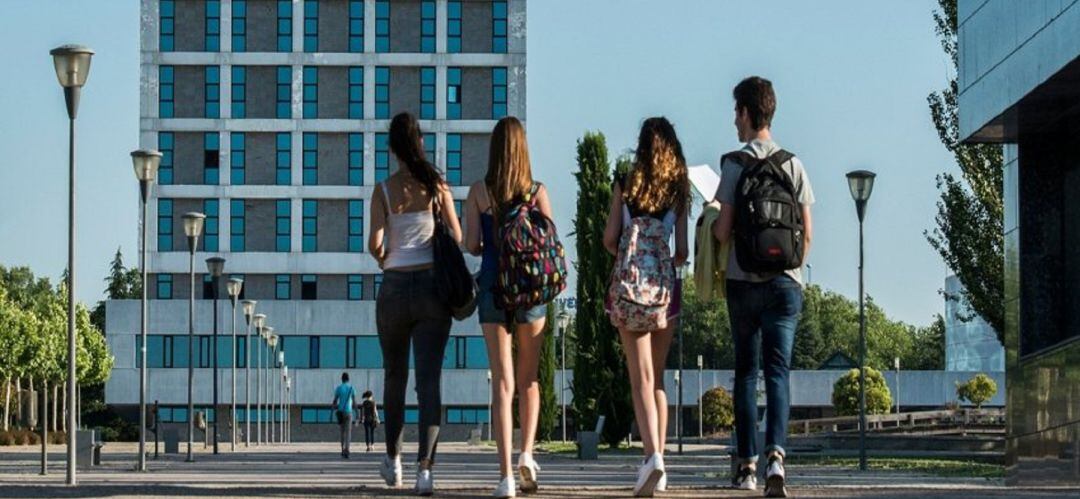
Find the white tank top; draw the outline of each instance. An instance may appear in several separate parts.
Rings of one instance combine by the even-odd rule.
[[[391,270],[397,268],[411,267],[433,263],[432,241],[435,227],[432,211],[429,209],[424,211],[397,213],[392,214],[389,191],[385,183],[380,183],[386,201],[387,219],[387,255],[383,266],[384,270]]]

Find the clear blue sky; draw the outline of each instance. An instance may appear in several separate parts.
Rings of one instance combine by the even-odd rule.
[[[854,297],[857,293],[857,223],[843,173],[865,167],[879,174],[867,221],[867,290],[895,318],[923,325],[944,308],[939,293],[947,270],[921,234],[932,226],[937,196],[934,175],[956,168],[932,128],[925,100],[928,93],[944,86],[952,69],[932,30],[933,0],[880,3],[855,0],[795,2],[612,0],[531,0],[528,13],[528,131],[536,176],[550,185],[561,231],[569,233],[576,197],[573,179],[575,142],[586,130],[602,130],[615,153],[632,147],[641,121],[649,115],[665,115],[675,123],[689,162],[715,164],[721,154],[738,146],[732,124],[730,89],[742,77],[756,73],[774,80],[780,104],[773,126],[777,141],[803,158],[816,191],[813,282]],[[138,141],[138,1],[5,0],[0,24],[0,69],[0,237],[0,264],[30,266],[41,275],[58,276],[66,261],[66,131],[62,97],[47,50],[65,42],[81,42],[97,50],[80,113],[78,295],[83,301],[99,300],[109,260],[118,246],[135,264],[137,191],[128,156]]]

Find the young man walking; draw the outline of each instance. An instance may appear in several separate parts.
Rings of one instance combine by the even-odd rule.
[[[801,266],[809,252],[812,230],[810,206],[815,202],[811,186],[801,161],[781,148],[772,140],[771,123],[776,107],[776,97],[770,81],[756,76],[744,79],[734,88],[735,126],[744,147],[721,158],[721,182],[715,197],[722,206],[720,215],[712,227],[718,242],[732,246],[727,271],[726,294],[736,359],[734,399],[738,470],[732,480],[736,488],[753,491],[757,485],[757,464],[759,453],[757,434],[757,382],[759,366],[764,369],[767,405],[765,448],[767,459],[765,496],[786,498],[784,462],[790,400],[789,373],[795,332],[803,302]]]
[[[335,390],[332,405],[340,430],[341,452],[342,459],[350,459],[350,449],[352,424],[355,405],[355,392],[353,388],[349,383],[349,376],[347,372],[341,374],[341,383]]]

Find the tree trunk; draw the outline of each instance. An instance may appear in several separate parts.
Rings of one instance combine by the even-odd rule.
[[[16,408],[15,413],[18,419],[22,414],[21,391],[22,391],[21,384],[21,376],[15,378],[15,391],[16,389],[15,402]]]
[[[60,383],[55,383],[52,387],[52,425],[51,429],[54,433],[58,431],[58,417],[58,388],[60,385]]]
[[[10,407],[11,385],[12,380],[9,377],[5,382],[5,391],[3,425],[3,431],[9,431],[10,411]]]

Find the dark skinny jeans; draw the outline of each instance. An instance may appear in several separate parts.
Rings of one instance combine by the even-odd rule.
[[[428,460],[434,463],[441,418],[441,372],[445,348],[447,344],[452,320],[450,310],[436,294],[434,270],[407,271],[385,271],[376,306],[378,334],[384,362],[384,397],[386,452],[392,458],[399,456],[402,448],[406,390],[409,374],[409,352],[412,345],[416,375],[416,390],[419,407],[419,449],[417,461]]]

